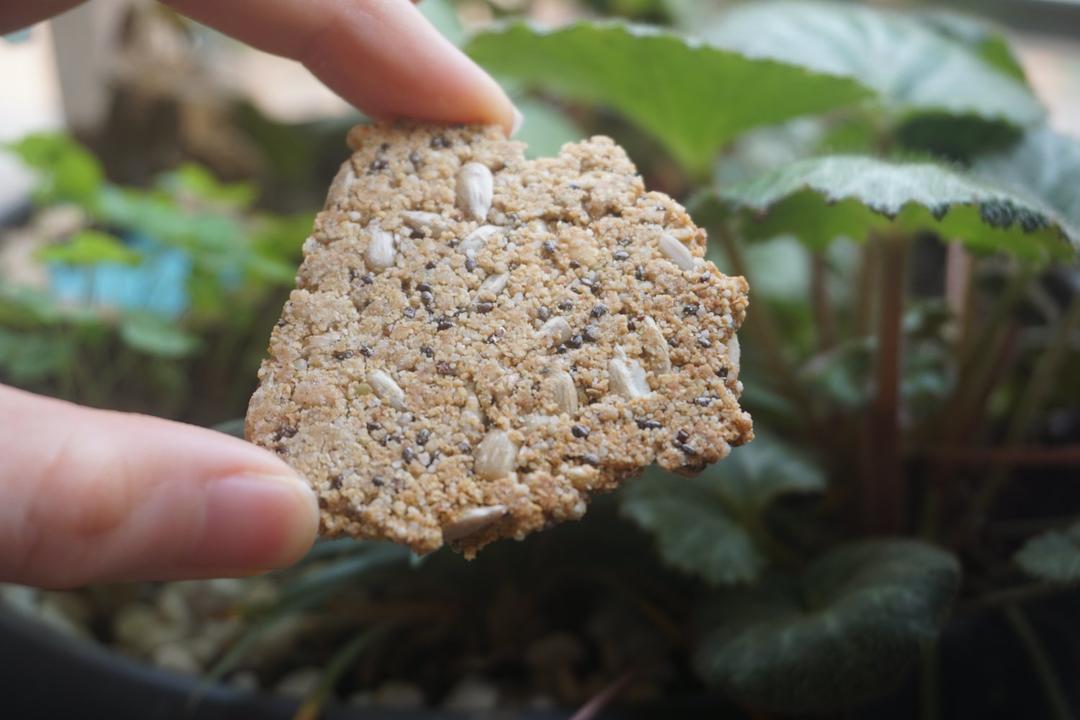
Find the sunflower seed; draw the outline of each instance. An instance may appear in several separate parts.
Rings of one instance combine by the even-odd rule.
[[[558,423],[558,418],[554,416],[539,414],[532,414],[523,417],[524,429],[528,431],[534,431],[544,427]]]
[[[667,342],[658,325],[652,317],[646,316],[641,333],[643,348],[645,352],[651,358],[653,369],[659,373],[670,372],[671,368],[670,356]]]
[[[658,245],[662,254],[683,270],[692,270],[695,265],[695,258],[684,244],[668,233],[664,233],[660,237]]]
[[[552,345],[558,345],[563,343],[571,337],[573,332],[568,322],[563,317],[553,317],[544,323],[539,330],[540,334],[548,337]]]
[[[510,273],[499,273],[487,277],[480,286],[478,292],[480,294],[489,293],[493,295],[497,295],[506,287]]]
[[[730,368],[728,375],[729,379],[737,380],[739,375],[741,355],[741,349],[737,335],[733,334],[727,346],[727,351]]]
[[[628,359],[622,347],[616,346],[616,357],[610,360],[608,366],[610,387],[612,391],[629,399],[644,397],[651,393],[644,371],[637,361]]]
[[[510,439],[508,434],[501,430],[490,430],[478,447],[475,460],[475,471],[482,479],[494,480],[506,477],[512,473],[516,464],[518,448]]]
[[[426,231],[433,235],[437,234],[446,229],[446,221],[442,216],[436,213],[421,211],[405,211],[400,214],[404,223],[415,231]]]
[[[343,163],[331,184],[326,202],[327,208],[336,205],[346,200],[349,194],[349,189],[357,179],[350,159]]]
[[[399,410],[405,410],[405,393],[395,381],[386,373],[380,370],[374,370],[368,374],[367,379],[368,383],[379,397],[393,407]]]
[[[572,415],[578,411],[578,400],[577,389],[571,375],[566,370],[557,370],[549,376],[548,382],[556,404],[562,412]]]
[[[365,255],[368,266],[378,272],[394,265],[396,252],[394,245],[394,235],[374,226],[369,228],[370,239]]]
[[[477,252],[485,246],[490,238],[500,231],[499,227],[492,225],[481,225],[468,234],[459,245],[459,249],[469,258],[474,258]]]
[[[456,199],[457,205],[469,218],[481,221],[485,221],[490,210],[493,196],[493,177],[491,171],[485,166],[476,162],[470,162],[461,167],[457,177],[456,192]]]
[[[471,508],[463,512],[451,523],[443,528],[443,537],[445,541],[454,541],[473,534],[489,526],[503,517],[507,514],[507,507],[503,505],[492,505],[483,507]]]

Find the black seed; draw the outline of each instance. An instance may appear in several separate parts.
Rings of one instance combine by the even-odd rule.
[[[635,269],[635,278],[640,281],[644,281],[645,279],[644,269],[642,265],[638,265]]]
[[[635,419],[639,429],[662,429],[663,425],[659,422],[652,419],[644,418]]]
[[[678,449],[682,451],[685,454],[691,456],[695,456],[698,454],[697,450],[688,444],[683,443],[677,445]]]
[[[385,485],[385,481],[379,476],[373,476],[371,482],[376,487],[381,487]]]
[[[684,430],[679,430],[676,435],[676,441],[679,443],[685,443],[689,438],[689,434]]]
[[[707,282],[709,281],[711,276],[707,273],[705,273],[700,276],[699,277],[699,282]]]
[[[373,173],[378,172],[387,168],[389,163],[384,159],[379,158],[371,162],[368,171],[369,173]]]
[[[412,284],[411,279],[405,278],[400,280],[400,283],[403,293],[408,294],[411,290]]]
[[[429,358],[433,358],[435,353],[431,347],[427,346],[421,346],[420,351],[422,355]]]
[[[475,260],[471,258],[467,258],[465,262],[465,267],[467,271],[473,271],[477,266]]]
[[[435,268],[436,267],[436,263],[434,261],[430,261],[425,264],[425,269],[426,269],[430,270]]]
[[[426,306],[430,305],[433,301],[433,294],[429,291],[424,291],[420,293],[421,302]]]
[[[550,240],[544,240],[541,246],[542,252],[547,255],[554,254],[556,250],[556,246],[554,242]]]
[[[286,325],[286,321],[283,319],[279,319],[275,324],[276,327],[283,327]]]
[[[285,438],[293,438],[298,432],[298,428],[291,426],[280,426],[276,431],[274,437],[274,441],[279,441]]]
[[[462,441],[457,446],[459,450],[464,453],[467,453],[471,451],[471,444],[467,441]]]
[[[342,487],[343,480],[343,476],[340,474],[335,474],[331,479],[330,484],[331,488],[336,490]]]
[[[537,310],[537,315],[540,320],[546,320],[550,318],[550,309],[546,306],[542,306]]]
[[[599,465],[600,461],[598,457],[595,454],[589,453],[581,456],[581,461],[591,466],[595,467]]]
[[[485,341],[489,344],[496,344],[501,337],[502,333],[501,331],[496,331],[488,336]]]
[[[587,438],[590,433],[589,429],[584,426],[579,424],[576,424],[571,427],[571,431],[574,437],[581,438]]]
[[[560,344],[556,349],[557,354],[565,354],[567,351],[567,346],[564,344]]]
[[[636,324],[633,319],[628,319],[627,322],[627,327],[628,331],[632,331],[630,332],[636,331]]]
[[[354,356],[353,351],[347,350],[345,351],[336,351],[332,353],[334,359],[340,361],[346,360]]]
[[[727,367],[722,367],[715,372],[718,377],[726,379],[729,372]]]
[[[375,432],[381,429],[382,425],[377,422],[366,422],[366,428],[369,433]]]
[[[436,325],[439,331],[446,330],[452,327],[454,323],[452,319],[444,316],[444,317],[438,319]]]
[[[359,274],[356,268],[349,268],[348,275],[350,282],[355,282],[359,278]]]
[[[711,405],[715,398],[708,396],[701,396],[694,399],[694,403],[699,406],[704,407]]]
[[[688,316],[697,315],[700,309],[700,304],[696,303],[691,303],[683,306],[682,312],[684,316]]]
[[[712,343],[706,331],[703,331],[697,335],[696,339],[699,346],[703,348],[708,348],[712,347]]]
[[[575,260],[570,260],[568,264],[570,268],[575,269],[576,269],[580,267],[580,263],[579,263]]]
[[[416,289],[420,292],[432,292],[432,287],[426,282],[421,282],[417,284]]]
[[[379,148],[379,152],[385,152],[390,148],[390,144],[388,142],[385,142],[381,143]]]
[[[595,282],[592,277],[586,277],[582,278],[580,282],[587,287],[592,288]]]
[[[371,285],[374,279],[373,274],[369,272],[369,273],[364,274],[361,278],[362,283],[366,285]]]
[[[604,304],[598,304],[592,308],[590,313],[591,317],[595,318],[599,318],[606,314],[608,310]]]
[[[453,365],[445,361],[441,361],[436,364],[436,370],[437,374],[445,376],[456,376],[456,370]]]
[[[404,316],[411,319],[415,318],[416,312],[414,308],[410,307],[406,307],[404,311]]]
[[[402,458],[405,463],[410,463],[414,460],[416,456],[416,452],[410,447],[406,446],[402,451]]]
[[[564,311],[569,311],[573,309],[573,302],[569,300],[564,300],[557,304],[558,309]]]
[[[575,334],[569,338],[566,342],[567,345],[574,349],[577,349],[581,347],[583,343],[583,338],[581,334]]]
[[[600,329],[593,325],[587,325],[583,331],[582,336],[586,342],[597,342],[600,338]]]
[[[489,301],[481,301],[476,304],[476,308],[477,312],[482,313],[487,313],[491,311],[494,307],[494,303]]]
[[[430,437],[430,432],[427,428],[419,430],[416,437],[417,444],[421,445],[425,445]]]
[[[619,261],[623,261],[629,258],[629,253],[623,250],[619,250],[613,253],[613,259]]]
[[[446,148],[450,147],[451,143],[445,136],[441,135],[435,135],[430,142],[430,147],[434,149],[439,149]]]
[[[421,158],[418,152],[414,150],[410,153],[408,157],[415,169],[419,169],[422,162]]]

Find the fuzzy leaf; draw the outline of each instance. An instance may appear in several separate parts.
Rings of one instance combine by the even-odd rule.
[[[178,328],[173,321],[146,313],[136,313],[125,317],[121,326],[121,336],[125,343],[134,349],[153,355],[166,358],[178,358],[187,356],[199,348],[199,339]]]
[[[695,478],[685,478],[656,470],[626,487],[622,495],[621,508],[623,513],[657,536],[660,553],[669,564],[718,584],[737,584],[756,580],[768,562],[755,545],[752,528],[757,525],[759,517],[773,501],[785,494],[815,492],[824,489],[824,478],[816,467],[768,436],[759,435],[751,444],[733,450],[729,458]]]
[[[960,567],[953,555],[932,546],[909,540],[874,540],[840,546],[818,559],[800,577],[775,577],[754,588],[723,593],[703,613],[704,634],[695,654],[695,666],[702,677],[753,708],[766,712],[807,714],[830,713],[865,700],[893,687],[917,658],[923,645],[935,638],[953,601],[960,579]]]
[[[947,239],[961,241],[977,252],[1006,251],[1018,257],[1036,261],[1074,257],[1080,245],[1080,230],[1038,201],[931,163],[901,163],[860,156],[832,156],[795,162],[752,181],[700,198],[698,208],[715,218],[740,209],[747,238],[765,239],[791,233],[813,249],[821,249],[840,236],[862,241],[873,232],[894,226],[906,231],[932,229]]]
[[[979,161],[974,168],[975,173],[1013,191],[1032,195],[1055,210],[1074,227],[1080,226],[1080,140],[1057,133],[1045,126],[1028,132],[1020,142],[1007,151],[987,156]]]
[[[604,104],[620,112],[659,138],[687,168],[704,172],[716,152],[744,130],[850,105],[867,97],[869,92],[855,80],[812,71],[800,66],[744,57],[738,52],[722,50],[660,30],[618,23],[580,23],[549,31],[524,23],[514,23],[478,34],[467,46],[468,53],[492,72],[584,102]]]
[[[1050,531],[1028,540],[1014,556],[1014,561],[1027,573],[1036,578],[1061,583],[1074,583],[1080,581],[1080,522],[1062,530]]]
[[[139,253],[126,245],[118,238],[110,234],[94,230],[80,230],[65,243],[47,246],[38,251],[38,258],[42,261],[84,266],[105,263],[114,263],[126,265],[138,265],[142,259]]]
[[[783,0],[776,2],[749,3],[738,6],[704,31],[707,38],[715,43],[756,56],[801,65],[819,72],[851,77],[874,90],[898,116],[926,113],[971,117],[1023,127],[1039,121],[1045,112],[1026,85],[983,61],[977,54],[914,17],[850,4]]]

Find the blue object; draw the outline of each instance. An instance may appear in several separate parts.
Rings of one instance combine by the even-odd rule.
[[[177,317],[185,312],[191,304],[186,285],[193,265],[185,250],[163,246],[147,236],[132,235],[125,238],[126,243],[140,252],[144,259],[139,265],[131,266],[115,263],[104,263],[88,266],[77,266],[54,262],[48,264],[50,290],[57,299],[72,303],[145,311],[168,317]]]

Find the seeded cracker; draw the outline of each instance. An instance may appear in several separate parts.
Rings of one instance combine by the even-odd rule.
[[[590,493],[609,489],[655,462],[668,469],[696,472],[752,438],[751,418],[739,408],[739,348],[735,333],[747,311],[747,283],[702,260],[706,237],[679,205],[664,194],[647,192],[623,150],[604,136],[564,147],[558,157],[525,161],[522,146],[491,127],[392,126],[356,127],[348,136],[353,155],[340,169],[305,250],[295,289],[273,334],[246,420],[249,439],[276,452],[309,481],[320,498],[323,534],[390,539],[424,553],[449,542],[470,557],[485,544],[502,537],[517,537],[584,514]]]

